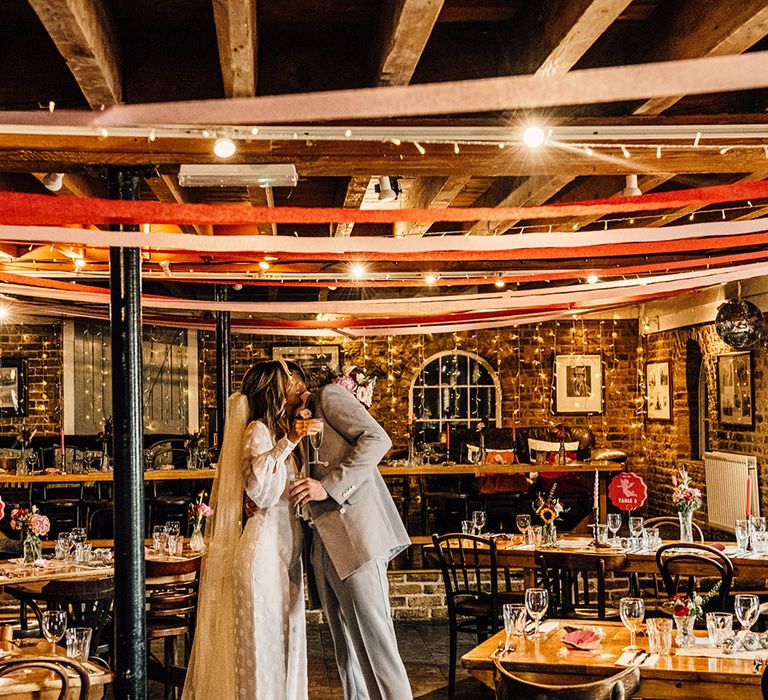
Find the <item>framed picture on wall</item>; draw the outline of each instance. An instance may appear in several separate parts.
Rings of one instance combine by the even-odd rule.
[[[26,362],[20,358],[0,358],[0,417],[16,417],[28,415],[26,372]]]
[[[599,353],[594,355],[556,355],[554,359],[554,388],[553,412],[557,414],[603,414],[603,380],[602,357]]]
[[[722,426],[741,428],[754,428],[754,397],[752,363],[752,353],[748,351],[722,354],[717,356],[718,400],[718,409],[719,421]]]
[[[647,417],[649,420],[672,421],[672,410],[671,405],[672,389],[671,369],[669,360],[659,362],[650,362],[646,364]]]
[[[302,346],[273,346],[272,351],[272,358],[295,362],[301,366],[307,376],[307,383],[310,389],[317,389],[318,385],[328,374],[330,370],[339,370],[341,366],[340,345],[304,345]]]

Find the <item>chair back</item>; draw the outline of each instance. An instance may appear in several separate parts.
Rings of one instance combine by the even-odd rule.
[[[495,541],[478,536],[456,533],[432,536],[443,579],[449,616],[454,617],[456,604],[474,600],[491,604],[491,632],[497,632],[498,614],[498,572]]]
[[[716,548],[703,544],[678,542],[664,545],[656,551],[656,562],[667,596],[671,598],[679,593],[680,582],[685,581],[686,588],[685,593],[689,596],[696,592],[696,578],[716,578],[720,580],[721,587],[716,596],[705,605],[706,611],[726,611],[730,610],[729,595],[733,578],[733,566],[729,558]]]
[[[61,656],[22,656],[24,657],[0,661],[0,677],[19,671],[26,671],[34,669],[40,669],[53,673],[61,683],[61,687],[57,699],[62,700],[75,697],[69,694],[70,688],[70,681],[68,671],[74,672],[79,680],[79,691],[76,697],[82,700],[87,700],[90,693],[90,681],[88,672],[81,664],[70,658]],[[25,676],[23,680],[26,686],[29,682],[29,678]],[[45,688],[49,690],[49,683],[45,682]]]
[[[598,680],[576,685],[555,685],[538,683],[515,676],[505,669],[499,659],[494,658],[495,669],[494,678],[497,700],[518,700],[523,697],[532,700],[624,700],[633,696],[640,684],[640,670],[637,666],[629,667],[614,675]]]
[[[678,540],[680,524],[678,518],[666,516],[662,516],[644,520],[644,528],[658,530],[662,540]],[[694,537],[698,542],[704,542],[703,530],[694,522],[692,526]]]
[[[541,574],[543,585],[548,590],[550,616],[564,618],[582,616],[594,616],[602,620],[606,619],[606,572],[622,569],[626,561],[626,556],[622,554],[598,555],[570,552],[536,551],[535,560]]]

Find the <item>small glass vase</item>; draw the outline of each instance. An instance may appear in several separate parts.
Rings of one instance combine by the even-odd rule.
[[[193,523],[193,529],[190,537],[189,544],[190,549],[194,552],[202,552],[205,548],[205,544],[202,529],[202,523]]]
[[[695,618],[692,614],[687,616],[674,616],[676,631],[676,635],[675,639],[676,643],[679,648],[691,648],[695,646],[695,638],[693,633]]]
[[[552,548],[556,546],[557,538],[557,528],[555,522],[553,521],[548,523],[544,523],[542,527],[542,534],[541,547]]]
[[[102,443],[102,450],[100,466],[100,471],[106,472],[110,471],[110,461],[108,453],[108,444],[106,441]]]
[[[187,470],[193,470],[198,468],[198,452],[197,448],[188,449],[187,456]]]
[[[678,512],[680,531],[679,541],[687,543],[693,543],[693,529],[692,525],[693,513],[692,511],[682,512]]]
[[[42,544],[39,536],[28,530],[24,535],[23,544],[23,560],[25,564],[32,565],[39,559],[42,557]]]

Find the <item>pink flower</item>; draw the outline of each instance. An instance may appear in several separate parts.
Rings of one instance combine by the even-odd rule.
[[[676,487],[678,484],[676,475],[672,475],[671,479],[672,483],[672,485]]]
[[[347,375],[343,375],[333,380],[333,383],[340,385],[348,391],[354,394],[356,393],[357,386],[357,382],[352,377]]]
[[[30,516],[29,521],[29,528],[35,535],[42,536],[46,535],[50,530],[50,522],[48,517],[35,513]]]
[[[213,513],[213,509],[208,505],[204,503],[201,503],[198,508],[198,515],[205,518],[210,517]]]

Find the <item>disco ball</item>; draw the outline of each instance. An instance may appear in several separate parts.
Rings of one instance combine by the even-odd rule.
[[[715,327],[718,334],[727,344],[736,349],[747,349],[757,344],[761,336],[763,317],[761,312],[754,303],[743,300],[730,300],[720,306],[715,321]]]

